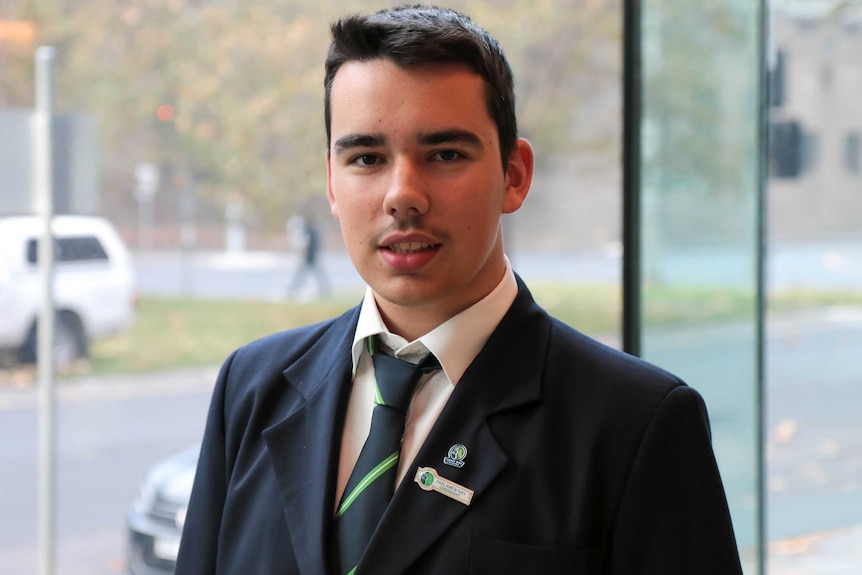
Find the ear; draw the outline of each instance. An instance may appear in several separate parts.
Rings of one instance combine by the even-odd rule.
[[[326,159],[327,183],[327,196],[330,206],[331,215],[337,219],[339,218],[337,205],[333,188],[332,178],[331,161],[330,153],[327,150]]]
[[[532,148],[528,141],[524,139],[517,139],[516,146],[509,160],[506,176],[506,186],[503,204],[503,213],[511,213],[517,211],[523,203],[530,189],[534,167],[534,156]]]

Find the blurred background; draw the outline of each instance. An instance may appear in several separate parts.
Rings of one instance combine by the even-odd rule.
[[[547,311],[608,344],[623,348],[623,235],[639,255],[634,276],[640,299],[634,329],[640,355],[681,375],[706,397],[746,574],[797,575],[862,572],[862,347],[862,1],[511,0],[455,1],[446,4],[467,13],[500,40],[515,70],[520,130],[537,151],[537,175],[525,207],[504,222],[509,258]],[[329,21],[348,12],[375,10],[401,2],[290,0],[0,0],[0,575],[37,572],[37,403],[33,323],[38,302],[32,123],[35,94],[34,50],[54,46],[53,174],[55,211],[78,218],[57,219],[55,290],[58,298],[57,383],[57,572],[63,574],[170,573],[209,397],[219,365],[231,350],[257,337],[333,316],[358,303],[365,287],[350,263],[326,201],[322,82]],[[632,78],[637,79],[639,112],[624,133],[623,113]],[[634,42],[640,65],[626,77],[623,56]],[[636,220],[623,219],[634,201]]]

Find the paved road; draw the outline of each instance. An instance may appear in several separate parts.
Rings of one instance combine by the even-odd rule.
[[[848,311],[841,313],[829,310],[770,321],[766,353],[767,389],[767,418],[768,534],[773,541],[862,524],[862,422],[859,407],[862,403],[862,366],[857,359],[862,348],[862,313]],[[703,394],[707,402],[728,495],[737,511],[736,523],[739,537],[743,543],[753,540],[754,510],[752,496],[755,487],[752,476],[755,397],[752,391],[751,367],[755,359],[751,330],[746,325],[721,325],[653,332],[648,358],[682,376]]]
[[[59,383],[57,423],[59,442],[57,456],[57,553],[58,575],[106,575],[124,572],[125,535],[124,516],[149,465],[199,440],[212,387],[216,374],[213,368],[168,373],[70,381]],[[35,575],[37,567],[36,485],[37,471],[37,396],[32,388],[16,389],[7,384],[0,388],[0,455],[0,575]]]

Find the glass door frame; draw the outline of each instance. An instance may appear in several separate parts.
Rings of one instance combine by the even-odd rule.
[[[622,269],[622,350],[639,357],[642,353],[643,337],[642,217],[643,182],[641,176],[641,146],[643,107],[643,75],[642,44],[643,2],[639,0],[623,0],[623,91],[622,164],[622,234],[623,246]],[[767,538],[766,529],[767,500],[765,451],[766,439],[765,405],[766,400],[765,379],[765,318],[766,302],[765,269],[767,226],[766,186],[767,172],[769,83],[766,62],[766,55],[769,26],[767,0],[750,0],[757,3],[758,89],[757,139],[758,143],[756,216],[757,220],[756,291],[755,392],[756,414],[756,461],[753,468],[757,487],[756,518],[756,553],[755,568],[758,575],[766,575]]]

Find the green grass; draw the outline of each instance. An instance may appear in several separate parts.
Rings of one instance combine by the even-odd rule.
[[[756,299],[750,291],[735,289],[719,289],[694,286],[645,286],[643,296],[644,321],[653,326],[668,326],[727,321],[752,317],[756,308]],[[530,286],[535,298],[550,314],[591,335],[618,333],[621,329],[622,292],[618,286],[580,284],[576,285],[540,284]],[[772,292],[768,297],[767,313],[771,315],[785,315],[799,311],[836,306],[862,306],[862,290],[788,290]]]
[[[219,365],[231,351],[250,341],[268,334],[308,324],[338,315],[358,300],[303,303],[224,301],[150,297],[141,299],[135,324],[129,331],[92,345],[90,360],[73,367],[69,375],[121,373],[163,370],[186,367]],[[645,297],[648,304],[644,306],[646,321],[653,325],[678,325],[732,320],[751,316],[755,303],[751,294],[734,290],[714,290],[689,287],[646,287]],[[531,286],[535,298],[549,313],[589,334],[600,336],[619,333],[621,321],[621,291],[617,286],[538,283]],[[769,300],[769,314],[778,315],[801,310],[838,305],[862,307],[862,292],[838,291],[796,291],[772,293]]]
[[[141,298],[135,323],[131,330],[107,340],[96,342],[91,349],[90,369],[96,373],[149,371],[184,367],[220,364],[230,352],[242,345],[265,335],[308,324],[340,314],[354,302],[331,302],[307,304],[248,301],[217,301],[176,298]]]
[[[769,304],[769,311],[779,314],[804,309],[808,309],[820,307],[847,306],[855,307],[862,306],[862,287],[858,290],[803,290],[799,289],[777,292],[770,295]]]

